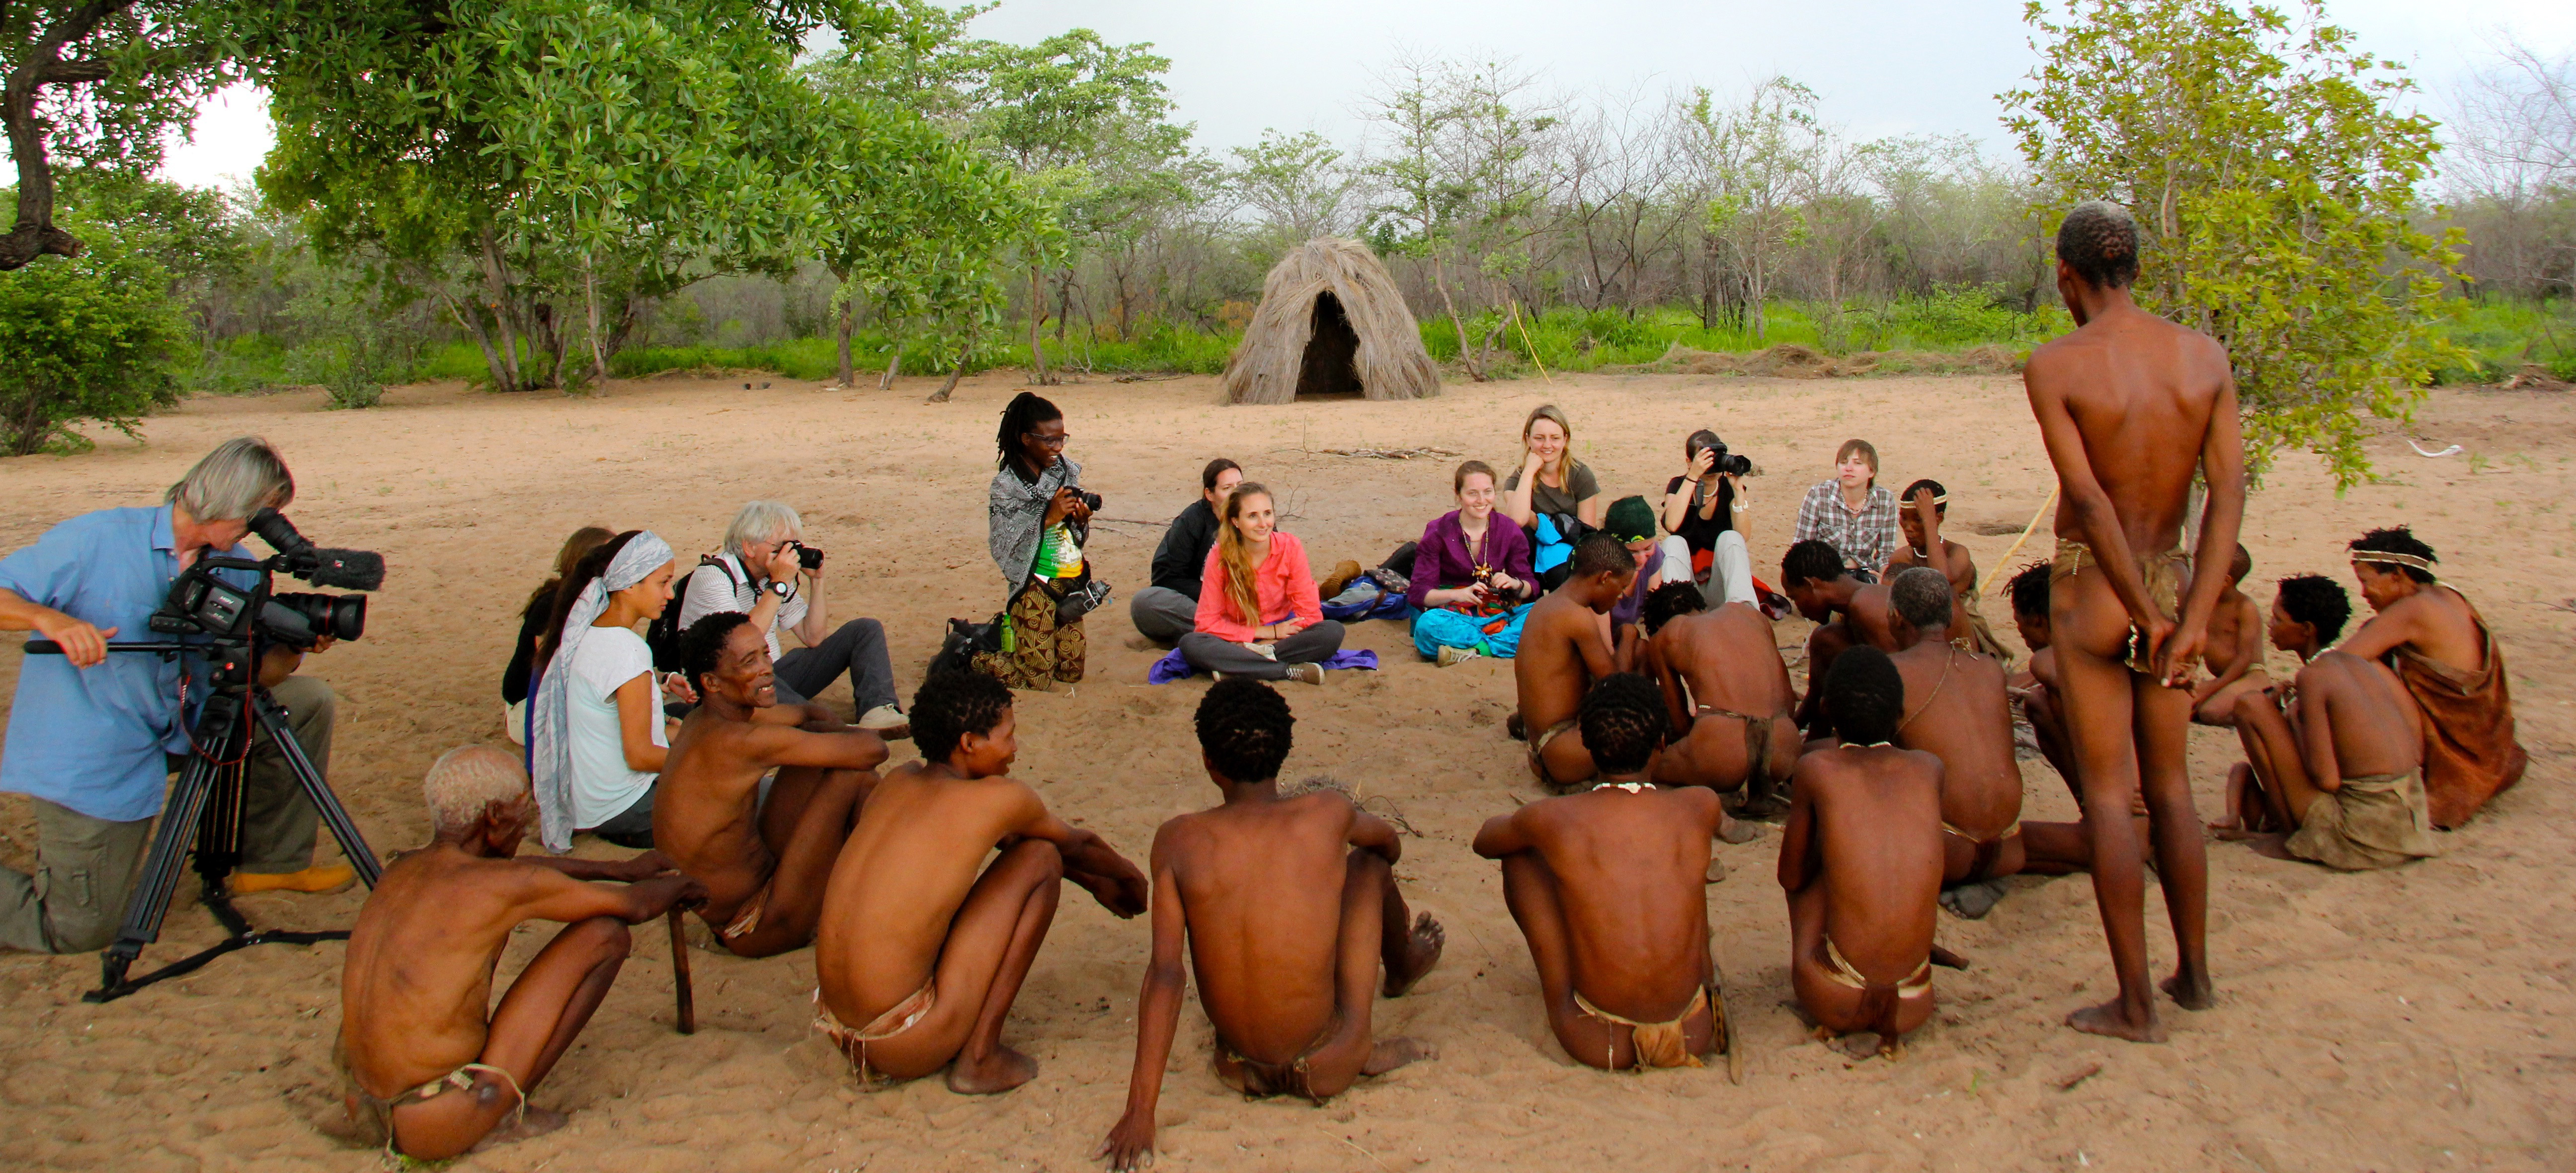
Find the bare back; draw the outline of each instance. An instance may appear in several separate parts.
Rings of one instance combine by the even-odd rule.
[[[2398,647],[2405,647],[2466,677],[2486,671],[2486,630],[2474,607],[2454,588],[2436,583],[2420,585],[2411,593],[2380,610],[2339,645],[2357,655],[2377,660]]]
[[[1697,704],[1758,716],[1785,715],[1795,706],[1796,696],[1784,661],[1780,658],[1771,623],[1749,604],[1729,604],[1707,611],[1674,617],[1657,632],[1650,645],[1650,660],[1667,671],[1658,673],[1677,727],[1687,727]]]
[[[2013,742],[2012,711],[2002,666],[1990,657],[1962,651],[1946,641],[1925,640],[1891,658],[1904,678],[1904,695],[1909,701],[1895,739],[1900,747],[1931,753],[1942,761],[1941,820],[1969,836],[1982,841],[1999,835],[2018,822],[2024,789]]]
[[[815,942],[816,972],[828,1007],[845,1022],[865,1022],[921,989],[933,975],[953,918],[995,847],[1047,817],[1043,802],[1025,785],[1008,777],[968,778],[932,776],[919,761],[892,770],[870,796],[831,873]]]
[[[2396,674],[2383,664],[2330,649],[2309,662],[2297,675],[2298,711],[2311,778],[2352,778],[2404,773],[2417,769],[2423,762],[2423,714]],[[2329,746],[2332,759],[2317,760]]]
[[[1533,803],[1516,812],[1513,820],[1555,877],[1568,932],[1574,989],[1612,1013],[1647,1013],[1684,1003],[1707,970],[1708,936],[1705,879],[1712,835],[1720,816],[1717,795],[1698,787],[1631,792],[1606,787]]]
[[[1824,934],[1850,964],[1869,980],[1895,984],[1911,975],[1928,955],[1933,941],[1938,896],[1946,860],[1941,831],[1942,764],[1931,754],[1889,747],[1811,753],[1802,758],[1793,779],[1791,822],[1783,837],[1783,870],[1812,857],[1821,867],[1825,892]]]
[[[1186,912],[1189,947],[1201,1003],[1222,1038],[1244,1053],[1297,1055],[1325,1032],[1337,1008],[1336,974],[1351,833],[1361,814],[1338,792],[1320,791],[1274,802],[1226,805],[1174,818],[1160,829],[1154,849],[1158,870],[1169,869]]]
[[[2034,403],[2044,396],[2062,405],[2075,427],[2093,481],[2107,497],[2134,554],[2144,555],[2176,548],[2183,526],[2188,486],[2200,464],[2211,421],[2223,398],[2233,401],[2227,355],[2212,338],[2136,310],[2098,318],[2034,351],[2024,371]],[[2054,532],[2079,542],[2087,539],[2072,498],[2061,498]]]
[[[1537,740],[1549,726],[1575,715],[1591,680],[1610,671],[1612,650],[1603,643],[1599,615],[1561,591],[1539,599],[1528,614],[1513,665],[1519,712],[1530,737]]]

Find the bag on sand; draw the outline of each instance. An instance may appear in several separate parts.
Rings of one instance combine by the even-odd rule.
[[[949,620],[940,650],[929,663],[926,674],[973,670],[975,656],[1007,650],[1002,635],[1006,625],[1005,613],[996,613],[991,621],[980,623],[954,618]]]

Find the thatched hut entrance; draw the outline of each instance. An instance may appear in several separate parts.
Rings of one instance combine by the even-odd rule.
[[[1438,372],[1421,343],[1418,327],[1384,265],[1366,246],[1350,240],[1320,237],[1290,252],[1267,274],[1263,299],[1222,377],[1227,400],[1236,403],[1288,403],[1300,395],[1360,393],[1370,399],[1426,398],[1439,394]]]

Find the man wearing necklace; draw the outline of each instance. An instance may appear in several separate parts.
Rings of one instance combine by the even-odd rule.
[[[1725,819],[1716,793],[1702,787],[1657,788],[1647,774],[1666,724],[1661,692],[1643,676],[1619,672],[1589,686],[1578,722],[1601,776],[1589,790],[1530,803],[1483,824],[1472,850],[1501,864],[1506,904],[1523,932],[1539,977],[1546,1018],[1555,1037],[1576,1060],[1603,1069],[1703,1066],[1702,1057],[1727,1048],[1727,1016],[1710,947],[1705,881],[1713,837]]]
[[[1877,1054],[1893,1055],[1902,1035],[1919,1027],[1933,1012],[1931,972],[1937,899],[1946,863],[1941,831],[1943,768],[1939,757],[1893,745],[1905,705],[1905,683],[1887,654],[1861,645],[1838,656],[1822,690],[1839,745],[1803,756],[1792,778],[1791,805],[1779,855],[1778,880],[1787,895],[1792,932],[1792,984],[1799,1004],[1823,1037],[1874,1031]]]

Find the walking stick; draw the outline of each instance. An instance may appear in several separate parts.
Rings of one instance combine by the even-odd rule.
[[[668,915],[672,968],[676,999],[678,1034],[693,1035],[695,1027],[692,980],[690,972],[682,909],[672,908]]]

